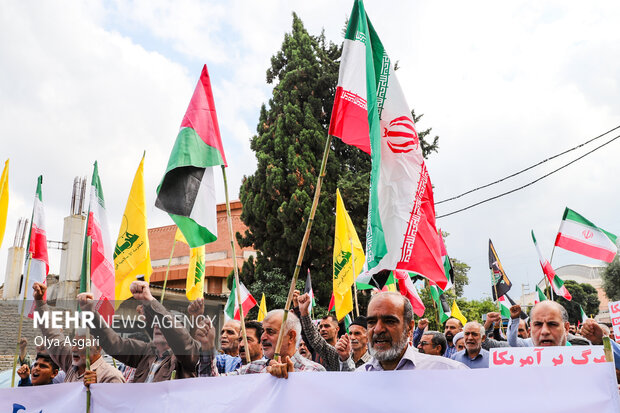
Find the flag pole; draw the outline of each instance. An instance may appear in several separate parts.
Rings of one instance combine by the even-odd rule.
[[[352,258],[351,263],[352,261],[352,267],[354,282],[353,281],[354,292],[356,315],[358,317],[360,316],[359,309],[357,293],[356,281],[357,275],[355,269],[355,256],[353,253],[353,243],[351,238],[349,238],[351,248]]]
[[[19,323],[17,341],[17,346],[15,355],[14,359],[12,375],[11,383],[11,387],[14,387],[15,381],[15,376],[17,367],[17,363],[19,355],[19,344],[21,337],[23,321],[24,312],[25,304],[26,306],[27,289],[29,278],[31,263],[31,257],[28,258],[28,263],[25,282],[24,285],[24,294],[20,316]]]
[[[495,294],[496,300],[495,299],[498,309],[498,310],[501,314],[501,307],[499,302],[499,298],[497,290],[497,285],[495,281],[493,269],[490,269],[492,280],[492,282]]]
[[[437,305],[431,291],[431,287],[430,283],[428,279],[426,279],[426,284],[429,289],[429,293],[431,296],[435,312],[436,329],[439,330],[441,325],[440,322]]]
[[[169,259],[166,271],[163,285],[162,292],[160,299],[160,303],[164,304],[163,303],[164,297],[166,289],[167,282],[169,271],[171,264],[171,260],[172,260],[176,244],[177,241],[175,237]]]
[[[318,203],[322,184],[326,171],[327,161],[330,149],[332,136],[328,134],[326,140],[319,174],[317,180],[312,206],[300,248],[289,291],[285,307],[283,317],[275,350],[274,357],[275,360],[279,361],[280,350],[284,334],[284,327],[286,322],[297,280],[301,267],[306,247],[308,242]]]
[[[85,287],[88,294],[91,290],[91,259],[92,237],[87,235],[86,252],[86,283]],[[85,363],[85,369],[89,371],[91,366],[90,359],[90,331],[89,327],[86,327],[86,332]],[[90,413],[91,397],[90,387],[87,387],[86,402],[86,413]]]
[[[236,299],[239,306],[241,330],[245,352],[246,362],[251,363],[247,339],[247,335],[245,327],[243,308],[241,300],[239,277],[234,240],[230,203],[229,198],[226,173],[224,165],[221,165],[223,176],[225,195],[227,217],[229,234],[231,244],[233,264],[236,289]]]

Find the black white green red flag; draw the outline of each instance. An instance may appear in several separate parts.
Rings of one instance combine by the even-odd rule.
[[[572,300],[572,296],[566,288],[562,279],[557,275],[549,262],[543,257],[538,245],[532,229],[531,235],[539,257],[540,264],[542,268],[543,272],[552,286],[554,292],[558,295],[563,297],[567,300]]]
[[[494,301],[509,291],[512,286],[511,282],[508,278],[499,259],[499,258],[491,240],[489,238],[489,267],[491,271],[492,279],[492,296]]]
[[[370,279],[383,270],[403,270],[418,273],[433,281],[441,288],[445,288],[447,283],[442,260],[439,237],[435,225],[435,213],[431,182],[423,159],[419,140],[408,105],[394,71],[394,67],[366,14],[362,0],[356,0],[349,20],[344,42],[338,83],[331,120],[329,133],[370,154],[372,159],[365,270],[358,278],[358,283],[373,285],[381,284]]]
[[[181,231],[192,249],[217,240],[216,199],[214,181],[214,166],[227,165],[220,134],[209,76],[206,65],[204,65],[201,75],[185,115],[168,163],[165,174],[157,189],[156,206],[169,214]]]
[[[611,263],[618,251],[617,244],[617,236],[598,227],[581,215],[568,208],[565,208],[560,227],[555,242],[555,246],[596,259]]]

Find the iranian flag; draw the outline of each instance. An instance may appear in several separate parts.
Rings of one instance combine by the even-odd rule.
[[[227,166],[218,124],[208,71],[205,64],[183,120],[163,178],[157,190],[156,206],[169,214],[184,235],[190,247],[195,248],[217,239],[216,203],[214,181],[214,167],[222,165]]]
[[[586,256],[611,263],[617,253],[617,236],[606,231],[598,227],[582,216],[569,208],[565,208],[560,228],[555,241],[555,246]]]
[[[224,310],[225,319],[227,320],[231,319],[240,320],[239,302],[237,300],[236,284],[233,280],[233,285]],[[249,292],[241,281],[239,290],[241,302],[241,307],[243,311],[244,317],[248,314],[249,310],[258,304],[257,303],[253,296]]]
[[[33,285],[35,282],[45,284],[47,276],[49,272],[49,263],[47,247],[47,242],[45,226],[45,217],[42,199],[42,176],[39,176],[35,195],[29,236],[27,245],[26,258],[24,269],[24,277],[25,283],[22,283],[22,288],[20,292],[19,305],[18,311],[22,311],[22,304],[25,297],[26,305],[23,309],[27,314],[29,318],[33,318],[34,305],[34,301],[31,299],[33,295]]]
[[[532,229],[531,235],[537,251],[539,258],[540,264],[544,273],[551,284],[554,292],[559,296],[563,297],[567,300],[572,300],[572,297],[564,285],[564,282],[560,278],[555,272],[550,263],[543,257],[538,245]]]
[[[410,111],[394,71],[393,65],[366,14],[361,0],[355,0],[344,41],[338,84],[329,131],[332,135],[371,154],[372,163],[367,235],[365,272],[358,277],[358,282],[373,285],[372,277],[383,270],[404,270],[418,273],[435,282],[442,290],[447,284],[442,258],[440,240],[435,224],[435,213],[431,182],[424,162],[418,137]]]
[[[414,285],[408,272],[400,270],[395,270],[394,273],[395,277],[398,282],[398,287],[402,295],[406,297],[411,303],[413,308],[414,313],[420,317],[424,316],[425,307]]]
[[[581,305],[579,305],[581,318],[581,322],[584,323],[588,318],[586,314]]]
[[[537,284],[536,287],[537,296],[534,301],[535,305],[536,304],[540,302],[548,300],[547,299],[543,292]]]
[[[113,262],[113,250],[109,230],[106,210],[103,191],[100,178],[98,174],[98,165],[95,161],[93,174],[91,182],[89,207],[84,244],[81,277],[80,292],[91,291],[97,303],[96,309],[109,324],[114,313],[115,273]],[[87,258],[87,246],[88,236],[92,237],[90,264],[90,277],[91,285],[87,286],[86,268]]]

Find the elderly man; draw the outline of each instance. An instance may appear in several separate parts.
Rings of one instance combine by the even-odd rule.
[[[349,327],[349,333],[348,333],[352,350],[352,358],[356,368],[364,364],[370,360],[370,356],[367,345],[368,342],[367,337],[367,319],[363,316],[358,316]]]
[[[83,329],[76,329],[73,345],[69,344],[70,340],[67,341],[65,336],[60,329],[48,328],[44,323],[39,326],[43,334],[48,340],[49,346],[47,350],[52,360],[66,373],[64,382],[74,382],[83,381],[87,387],[93,383],[124,383],[125,381],[120,371],[109,365],[101,356],[101,347],[91,342],[92,338],[87,340],[87,331]],[[50,310],[44,298],[47,288],[45,284],[33,283],[33,296],[35,300],[35,311],[42,313]],[[86,350],[87,346],[89,350],[90,370],[86,370]]]
[[[568,314],[564,307],[556,302],[550,301],[542,301],[535,305],[530,313],[531,337],[534,347],[547,346],[563,346],[567,345],[568,335],[568,331],[570,324],[568,320]]]
[[[271,310],[266,315],[263,321],[263,332],[261,339],[263,358],[247,364],[232,372],[221,374],[217,371],[213,357],[215,336],[214,330],[207,321],[202,328],[207,338],[203,344],[204,362],[208,365],[211,357],[211,369],[204,370],[207,376],[233,375],[263,373],[271,372],[271,366],[278,364],[278,374],[288,378],[288,372],[295,371],[325,371],[324,367],[300,355],[296,348],[297,341],[301,334],[301,325],[299,319],[293,313],[289,313],[284,328],[284,332],[280,350],[280,354],[283,359],[281,363],[277,363],[273,360],[276,346],[285,310]]]
[[[485,339],[485,330],[483,325],[476,321],[469,321],[465,326],[463,330],[465,349],[453,355],[452,359],[462,363],[473,369],[476,368],[488,368],[489,364],[489,352],[482,348],[482,343]]]
[[[34,386],[52,384],[54,378],[58,374],[59,368],[57,364],[52,360],[48,353],[38,353],[32,366],[32,371],[29,365],[24,364],[16,371],[20,378],[18,385],[18,387],[29,386]]]
[[[453,344],[453,340],[454,336],[463,330],[463,326],[461,321],[455,318],[450,318],[445,322],[444,333],[445,337],[447,341],[448,346],[444,354],[444,357],[449,358],[456,353],[456,349]]]
[[[341,349],[345,351],[339,352],[336,347],[336,343],[338,330],[338,325],[331,315],[323,318],[319,326],[319,331],[315,328],[309,315],[309,309],[311,302],[311,297],[307,293],[297,297],[301,319],[302,330],[309,341],[307,344],[320,356],[323,365],[327,371],[337,371],[341,370],[341,362],[352,364],[347,370],[353,370],[354,364],[347,349]],[[347,341],[345,340],[341,343],[346,345]]]
[[[367,316],[369,351],[372,358],[356,370],[361,371],[402,370],[421,369],[466,369],[467,367],[460,363],[441,357],[429,355],[417,352],[414,348],[408,345],[408,339],[414,327],[412,306],[408,299],[396,292],[383,292],[375,294],[368,305]]]
[[[93,295],[89,293],[82,293],[78,295],[78,302],[83,311],[93,311],[95,318],[95,327],[91,333],[98,337],[102,346],[107,353],[128,366],[135,368],[133,382],[137,383],[166,381],[170,379],[174,371],[177,378],[185,378],[196,377],[196,366],[199,357],[200,343],[192,338],[189,332],[184,326],[172,321],[175,317],[152,296],[148,283],[141,281],[135,281],[129,286],[135,300],[141,301],[145,318],[148,325],[154,325],[153,332],[153,340],[149,343],[140,340],[122,337],[108,326],[94,309]]]
[[[456,348],[456,351],[459,352],[465,349],[464,340],[464,334],[461,330],[455,337],[454,336],[453,343]]]
[[[419,342],[417,347],[420,353],[432,355],[441,356],[444,354],[447,347],[447,342],[445,337],[442,333],[435,331],[426,331],[422,336]]]

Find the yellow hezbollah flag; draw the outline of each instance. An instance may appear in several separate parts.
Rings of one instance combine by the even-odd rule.
[[[186,283],[186,295],[188,300],[192,301],[197,299],[203,297],[204,287],[205,263],[205,248],[204,245],[196,248],[191,248],[190,255],[190,260]]]
[[[4,169],[0,178],[0,246],[2,245],[3,237],[5,232],[7,215],[8,211],[9,192],[8,173],[9,164],[9,160],[7,158]]]
[[[123,217],[114,253],[115,277],[115,286],[116,308],[124,300],[131,297],[129,285],[140,276],[144,276],[144,281],[149,282],[152,271],[147,226],[143,170],[144,156],[143,156],[134,178]]]
[[[334,301],[337,319],[340,320],[353,310],[353,306],[351,288],[357,277],[362,270],[365,259],[364,251],[351,220],[346,210],[339,191],[337,188],[337,197],[335,231],[333,259],[333,281]]]
[[[464,326],[467,322],[466,318],[461,312],[455,300],[453,303],[451,310],[451,317],[458,318]]]
[[[267,313],[265,294],[263,292],[259,307],[258,318],[257,316],[257,321],[262,322],[264,319]]]

